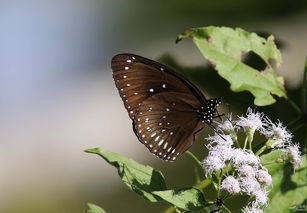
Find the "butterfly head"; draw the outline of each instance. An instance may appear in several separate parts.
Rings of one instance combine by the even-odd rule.
[[[211,124],[214,118],[220,117],[217,111],[217,107],[221,104],[221,99],[217,98],[213,98],[215,99],[209,99],[206,104],[202,107],[201,106],[201,110],[199,110],[199,114],[201,119],[203,123],[206,123]]]

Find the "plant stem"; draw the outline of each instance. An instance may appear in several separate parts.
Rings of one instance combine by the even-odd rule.
[[[207,187],[211,182],[211,180],[209,179],[205,179],[203,180],[194,186],[193,187],[198,189],[201,190]]]
[[[231,213],[231,211],[224,205],[221,206],[228,212]]]
[[[260,148],[255,154],[258,156],[262,153],[268,148],[272,148],[276,145],[276,141],[272,139],[268,139],[265,144],[265,145]]]
[[[243,149],[246,149],[247,142],[248,140],[248,136],[246,135],[244,143]]]
[[[201,179],[200,180],[204,178],[203,171],[203,166],[199,160],[192,152],[188,151],[184,152],[196,163],[197,175],[198,176],[197,179]]]
[[[288,97],[287,102],[288,100],[288,102],[299,115],[303,113],[302,112],[298,105]]]
[[[267,149],[267,146],[265,145],[261,147],[255,154],[258,156],[262,153]]]

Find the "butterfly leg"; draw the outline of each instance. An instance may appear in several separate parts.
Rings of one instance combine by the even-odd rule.
[[[197,131],[193,133],[193,141],[195,141],[196,137],[196,136],[203,128],[203,127],[197,130]]]

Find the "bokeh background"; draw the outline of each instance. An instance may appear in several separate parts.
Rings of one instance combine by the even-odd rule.
[[[38,212],[51,213],[72,213],[83,212],[86,202],[97,203],[109,212],[161,212],[168,205],[160,203],[149,203],[128,189],[120,180],[115,169],[97,157],[83,152],[87,148],[101,147],[130,157],[142,163],[150,165],[164,172],[169,186],[174,187],[184,187],[192,184],[192,174],[188,159],[184,156],[175,163],[165,163],[153,156],[137,140],[132,131],[131,124],[115,88],[110,69],[110,61],[113,55],[124,52],[134,53],[153,59],[161,59],[186,73],[206,67],[206,62],[191,41],[187,39],[178,44],[174,42],[177,34],[189,28],[213,25],[239,27],[252,31],[274,34],[281,44],[283,60],[279,73],[285,77],[287,88],[295,93],[302,80],[304,61],[307,54],[307,3],[302,0],[215,1],[183,0],[158,0],[154,1],[134,0],[26,0],[0,0],[0,195],[0,213],[34,213]],[[217,95],[223,98],[223,91],[229,91],[228,83],[218,78],[219,83],[205,91],[208,98]],[[191,149],[201,158],[204,158],[203,139]],[[229,110],[239,111],[234,104]],[[213,74],[212,81],[219,77]],[[246,97],[246,103],[250,102],[250,97]],[[201,88],[206,89],[206,82]]]

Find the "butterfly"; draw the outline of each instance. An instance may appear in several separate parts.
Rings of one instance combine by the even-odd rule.
[[[219,98],[208,99],[189,81],[171,69],[155,61],[133,54],[119,54],[113,57],[111,64],[115,84],[123,101],[125,107],[133,123],[133,130],[139,141],[143,144],[154,154],[160,158],[167,161],[174,161],[188,149],[194,143],[196,134],[202,130],[205,125],[212,126],[213,119],[222,116],[218,114],[216,107],[222,102]]]

